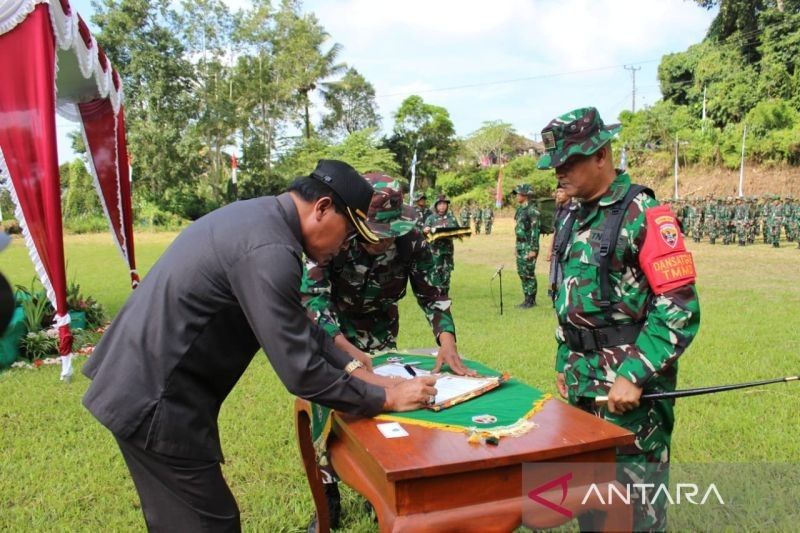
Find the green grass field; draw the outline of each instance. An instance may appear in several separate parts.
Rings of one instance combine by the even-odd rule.
[[[78,372],[72,384],[60,384],[56,366],[6,372],[0,373],[0,531],[142,530],[143,524],[137,497],[114,440],[79,403],[89,381]],[[702,244],[690,245],[695,254],[702,314],[700,333],[681,361],[680,388],[762,379],[800,373],[800,286],[798,274],[800,252],[794,243],[776,250],[761,244],[745,248]],[[555,394],[553,365],[555,317],[544,293],[539,295],[540,306],[526,311],[513,308],[521,299],[521,288],[514,269],[512,219],[497,219],[493,236],[480,235],[457,243],[452,295],[461,354],[505,371],[545,391]],[[313,508],[296,447],[292,417],[292,400],[273,373],[264,356],[257,357],[222,409],[220,425],[227,461],[223,470],[239,502],[246,531],[304,531]],[[673,440],[673,462],[690,463],[800,462],[799,384],[786,384],[682,400],[677,404],[677,423]],[[67,237],[68,275],[115,314],[129,293],[127,269],[107,234]],[[402,303],[401,349],[435,344],[422,314],[411,296]],[[1,271],[15,283],[29,284],[34,272],[20,239],[0,255]],[[140,274],[145,274],[175,234],[137,234],[136,248]],[[362,512],[358,498],[349,490],[345,492],[345,531],[373,531],[376,527]],[[489,280],[499,264],[504,264],[505,315],[499,316],[499,282]],[[540,288],[546,278],[546,263],[539,264]]]

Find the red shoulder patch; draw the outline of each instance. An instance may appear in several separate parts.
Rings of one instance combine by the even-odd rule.
[[[686,250],[683,236],[680,231],[676,217],[668,206],[663,205],[645,210],[646,224],[646,238],[639,255],[639,263],[645,274],[652,289],[657,294],[662,294],[676,288],[693,283],[696,277],[696,273],[691,253]]]

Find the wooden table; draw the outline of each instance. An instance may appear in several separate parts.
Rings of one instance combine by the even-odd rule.
[[[376,427],[380,420],[357,418],[339,413],[334,414],[332,431],[328,446],[332,463],[339,477],[371,502],[377,514],[381,531],[510,531],[522,524],[534,528],[550,528],[566,522],[569,518],[540,506],[533,512],[523,512],[525,497],[522,485],[522,463],[542,462],[555,463],[593,463],[594,468],[576,468],[575,478],[570,481],[570,494],[561,506],[577,514],[594,509],[592,530],[631,531],[631,510],[580,504],[580,496],[587,492],[571,488],[615,483],[615,447],[633,443],[634,437],[630,432],[576,409],[557,399],[550,399],[532,420],[540,426],[519,437],[503,437],[497,446],[469,443],[464,433],[439,430],[401,423],[410,437],[385,439]],[[329,525],[327,508],[310,438],[308,403],[298,399],[296,403],[297,427],[301,452],[317,510],[319,532],[328,533]],[[563,495],[557,486],[547,499],[558,504]]]

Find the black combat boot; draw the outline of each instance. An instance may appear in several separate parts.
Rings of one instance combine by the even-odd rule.
[[[532,307],[535,306],[535,298],[531,296],[527,295],[526,295],[524,300],[521,304],[517,305],[517,308],[523,309],[527,309]]]
[[[341,509],[341,498],[338,486],[338,482],[334,483],[323,484],[328,507],[330,528],[333,529],[338,529],[340,525]],[[315,512],[307,528],[308,533],[317,533],[317,516]]]

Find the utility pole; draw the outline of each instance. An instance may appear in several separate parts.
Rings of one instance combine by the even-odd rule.
[[[743,131],[741,157],[740,170],[739,185],[738,196],[741,197],[743,196],[744,171],[745,153],[746,126],[745,123]]]
[[[641,67],[627,66],[623,66],[625,70],[630,70],[632,75],[632,112],[635,113],[636,97],[636,83],[635,79],[636,75],[636,71],[641,70]]]
[[[701,122],[702,126],[703,131],[704,129],[706,118],[706,87],[704,87],[703,92],[702,114]]]

